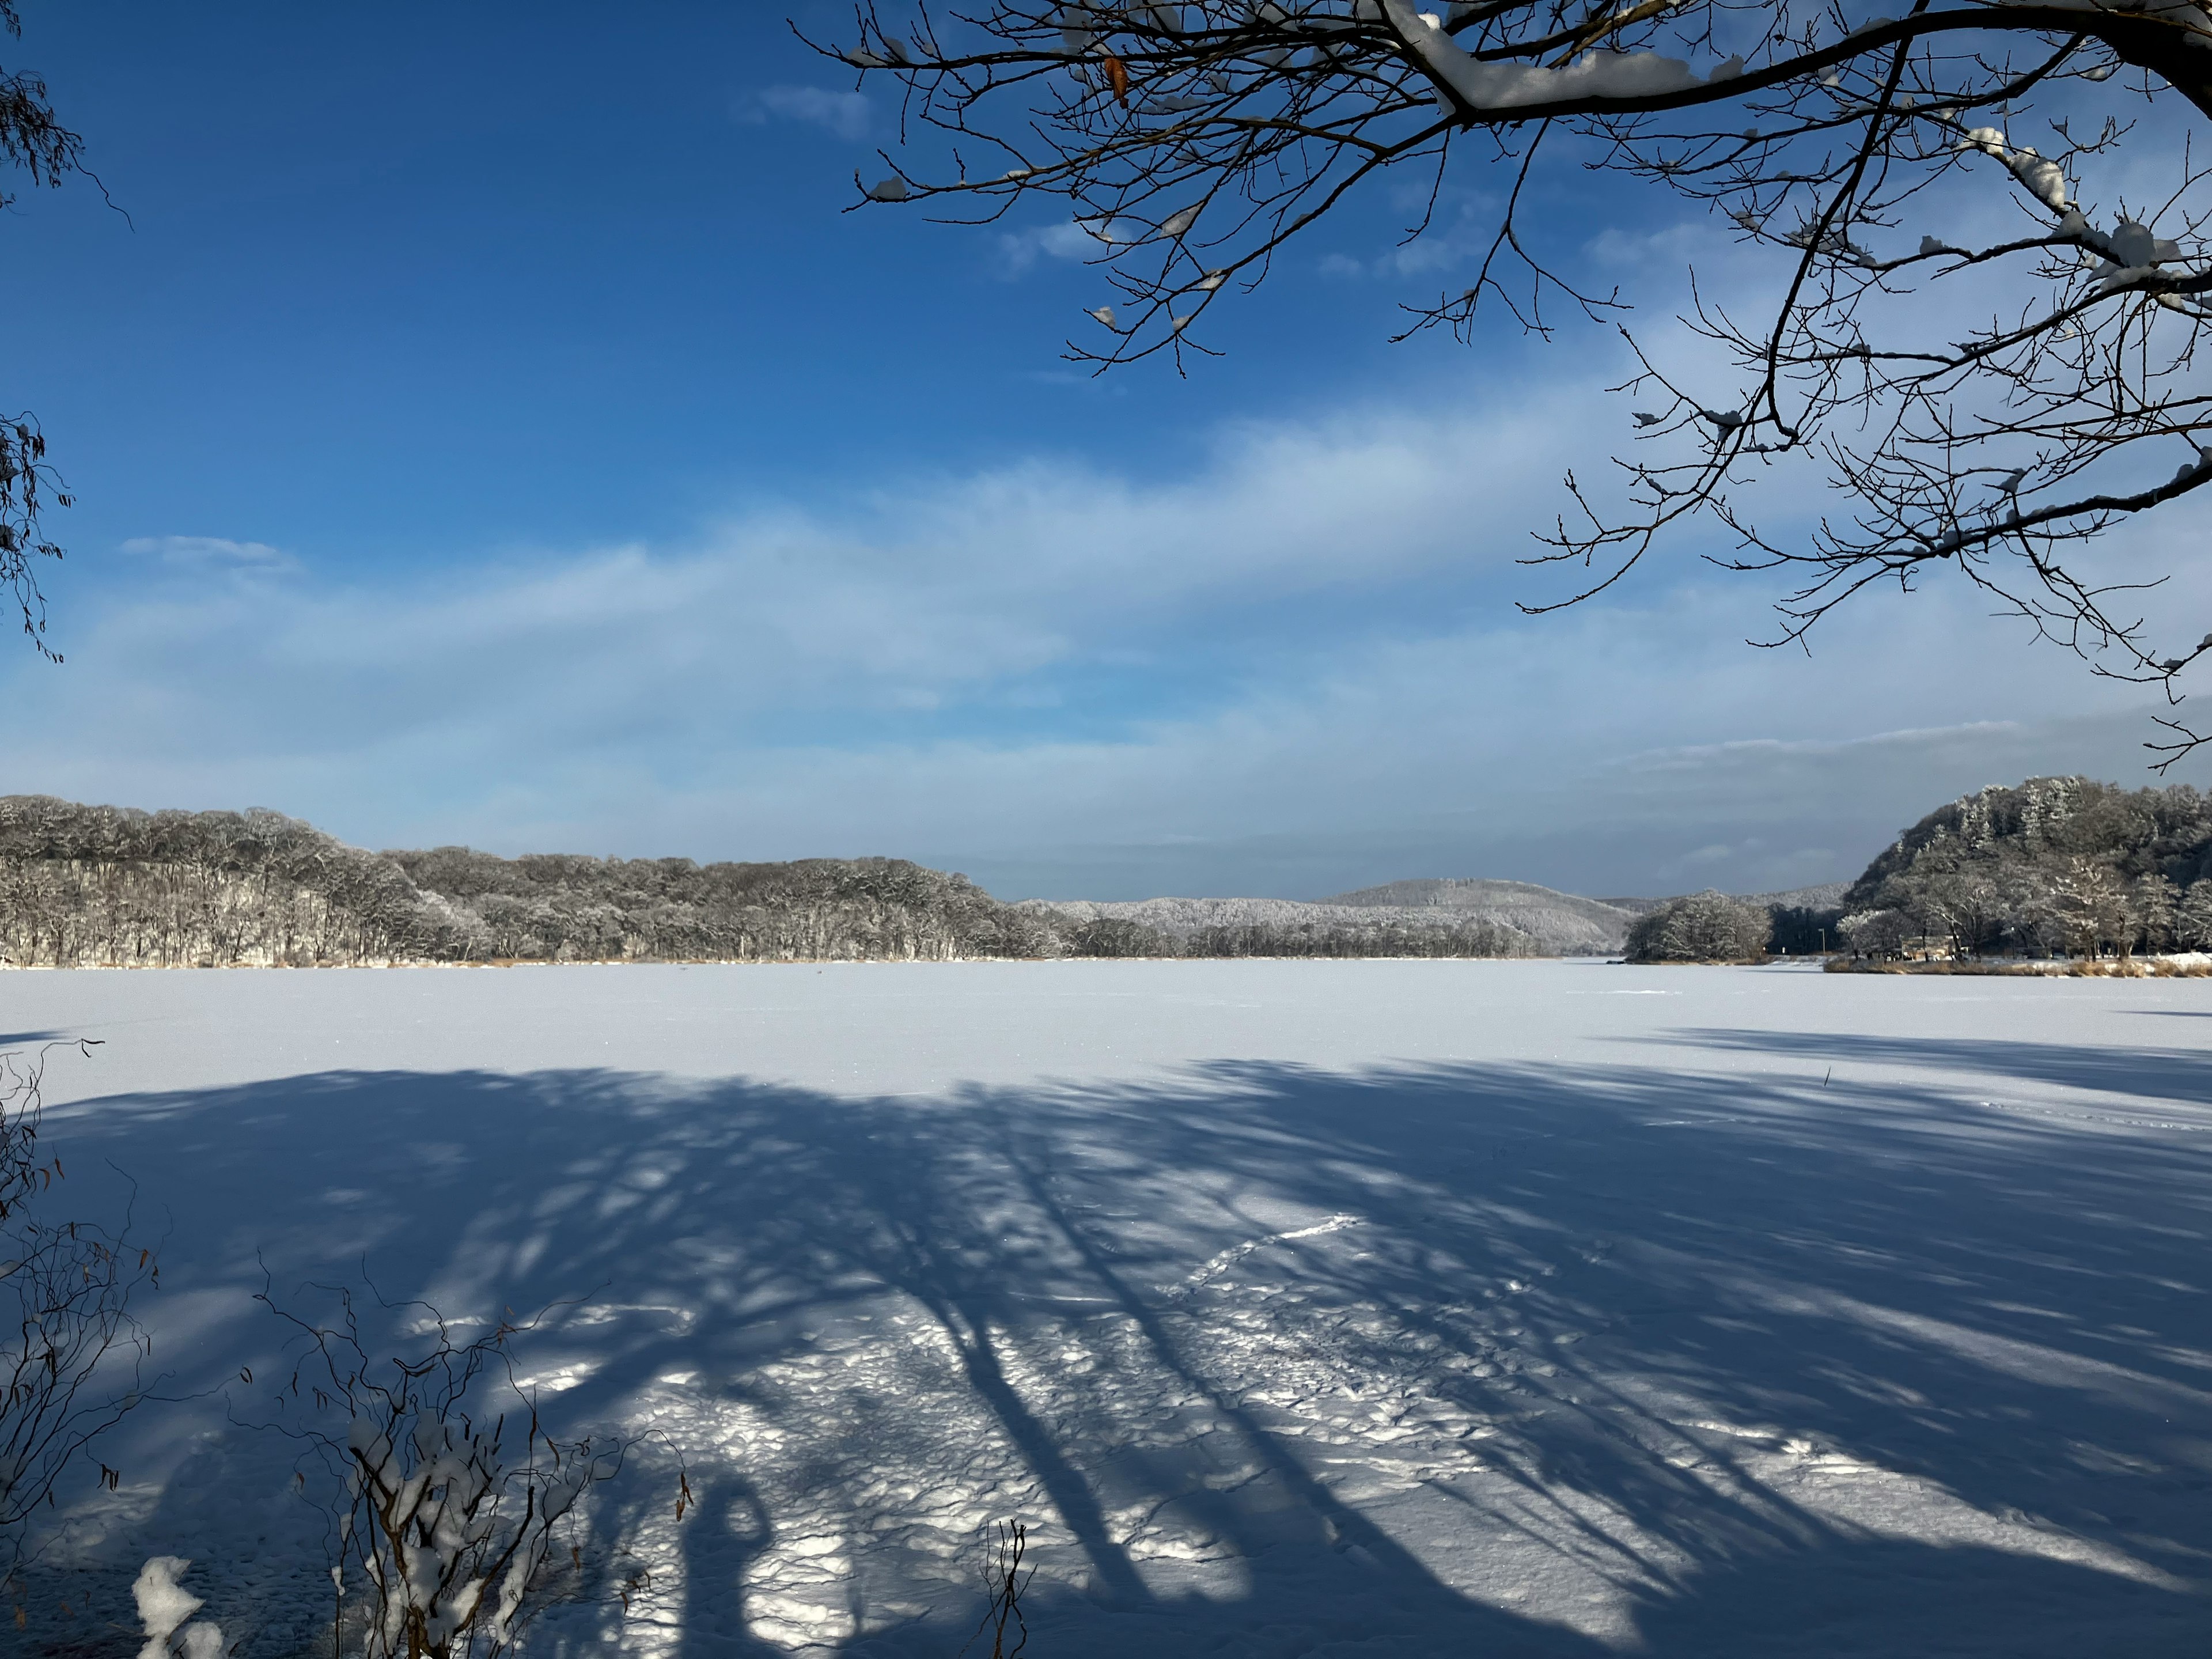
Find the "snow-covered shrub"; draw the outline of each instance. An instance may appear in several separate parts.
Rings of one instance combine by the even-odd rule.
[[[304,1349],[278,1403],[299,1416],[288,1430],[306,1443],[328,1479],[324,1496],[333,1511],[333,1649],[369,1659],[488,1659],[513,1650],[566,1570],[580,1577],[587,1565],[578,1505],[590,1488],[618,1473],[634,1443],[605,1437],[563,1442],[547,1431],[514,1371],[508,1343],[532,1326],[505,1323],[474,1341],[459,1342],[447,1320],[422,1304],[425,1343],[414,1357],[374,1357],[364,1345],[351,1293],[342,1291],[336,1322],[315,1326],[278,1308],[264,1290],[260,1298],[294,1328]],[[690,1502],[689,1487],[679,1473],[678,1519]]]
[[[1710,890],[1668,900],[1638,919],[1630,929],[1626,952],[1627,961],[1638,963],[1741,961],[1765,957],[1771,932],[1771,919],[1765,907]]]

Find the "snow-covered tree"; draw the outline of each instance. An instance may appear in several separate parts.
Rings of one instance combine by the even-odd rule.
[[[2176,912],[2175,932],[2179,943],[2192,950],[2212,949],[2212,879],[2203,879],[2191,884],[2184,895]]]
[[[1638,918],[1630,929],[1626,949],[1626,960],[1638,963],[1741,961],[1765,956],[1771,932],[1771,920],[1766,907],[1711,890],[1668,900]]]
[[[1573,264],[1595,226],[1545,224],[1578,168],[1623,175],[1717,215],[1741,240],[1731,277],[1765,285],[1756,313],[1698,301],[1687,321],[1707,350],[1662,352],[1636,335],[1616,471],[1567,477],[1571,509],[1544,538],[1577,578],[1559,605],[1609,586],[1668,530],[1702,517],[1731,539],[1730,564],[1791,573],[1776,638],[1789,641],[1868,585],[1951,566],[2106,673],[2165,687],[2212,646],[2203,618],[2142,621],[2127,581],[2104,576],[2083,545],[2118,522],[2197,491],[2212,477],[2212,398],[2196,369],[2212,265],[2201,231],[2212,205],[2185,130],[2212,106],[2212,20],[2201,0],[1916,0],[1899,16],[1863,0],[1466,0],[1423,11],[1414,0],[990,0],[942,10],[915,0],[860,0],[854,33],[817,44],[871,78],[902,82],[908,145],[861,193],[964,222],[990,222],[1041,198],[1091,234],[1106,283],[1069,355],[1099,366],[1205,351],[1211,312],[1261,280],[1285,246],[1376,179],[1420,183],[1431,213],[1447,186],[1474,184],[1498,210],[1471,280],[1410,301],[1402,332],[1468,330],[1486,303],[1546,332],[1560,309],[1621,321],[1623,299]],[[1808,530],[1760,531],[1746,487],[1803,462],[1824,471],[1844,507]],[[2167,762],[2202,738],[2173,721]]]
[[[2127,908],[2130,928],[2138,946],[2154,953],[2172,945],[2179,894],[2172,882],[2161,874],[2154,872],[2139,878],[2128,890]]]
[[[1929,850],[1908,872],[1893,879],[1885,890],[1892,904],[1904,909],[1916,924],[1916,935],[1947,935],[1953,957],[1963,957],[1977,953],[2002,927],[2004,897],[1990,870],[1963,856],[1955,843]]]
[[[2069,950],[2086,957],[2099,956],[2106,945],[2131,943],[2132,934],[2126,913],[2125,893],[2107,862],[2089,856],[2071,857],[2055,878],[2052,903],[2055,915]]]
[[[1917,936],[1912,919],[1901,910],[1887,908],[1845,914],[1840,920],[1838,931],[1855,954],[1885,960],[1902,954],[1908,941]]]

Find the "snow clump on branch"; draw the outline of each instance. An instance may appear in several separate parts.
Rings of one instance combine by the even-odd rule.
[[[184,1659],[220,1659],[225,1647],[221,1626],[208,1621],[185,1625],[204,1603],[183,1588],[177,1580],[191,1565],[190,1559],[160,1555],[146,1561],[133,1583],[132,1593],[145,1638],[138,1659],[168,1659],[173,1651],[182,1653]],[[182,1626],[182,1636],[174,1650],[170,1644]]]

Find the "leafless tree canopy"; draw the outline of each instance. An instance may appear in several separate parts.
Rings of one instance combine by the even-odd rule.
[[[1748,316],[1701,298],[1686,322],[1711,349],[1685,368],[1632,337],[1635,442],[1602,477],[1568,477],[1571,506],[1536,559],[1575,568],[1566,605],[1613,583],[1668,529],[1700,518],[1724,532],[1723,564],[1789,574],[1776,643],[1799,639],[1822,615],[1869,585],[1948,564],[2107,674],[2164,686],[2212,646],[2203,620],[2145,622],[2142,583],[2096,579],[2079,544],[2212,478],[2212,418],[2194,358],[2212,284],[2203,180],[2184,134],[2212,104],[2212,20],[2197,0],[1916,0],[1903,16],[1873,16],[1838,0],[1470,0],[1424,13],[1413,0],[1200,0],[1178,4],[973,0],[947,7],[862,0],[850,38],[815,43],[871,77],[902,82],[908,145],[863,194],[981,223],[1040,195],[1068,204],[1118,295],[1070,354],[1099,366],[1203,351],[1207,312],[1264,277],[1276,252],[1373,176],[1395,169],[1428,182],[1431,210],[1455,161],[1482,163],[1503,206],[1472,284],[1408,305],[1406,331],[1468,330],[1486,303],[1544,331],[1561,307],[1624,324],[1622,301],[1552,263],[1524,219],[1541,165],[1626,173],[1724,216],[1741,238],[1743,268],[1771,275],[1771,304]],[[1762,533],[1745,487],[1796,458],[1823,469],[1844,504],[1809,530]],[[2203,739],[2173,721],[2165,763]],[[2010,218],[1996,234],[1966,236],[1956,226]]]
[[[25,632],[41,653],[52,655],[45,641],[45,609],[33,560],[62,555],[41,526],[46,507],[71,504],[46,459],[46,441],[37,422],[28,412],[0,418],[0,586],[14,599]],[[49,102],[46,85],[39,76],[0,67],[0,157],[33,186],[55,187],[67,174],[82,170],[82,144],[80,137],[60,125]],[[0,0],[0,27],[10,40],[21,35],[20,19],[15,0]],[[0,184],[0,212],[15,199],[15,192]]]

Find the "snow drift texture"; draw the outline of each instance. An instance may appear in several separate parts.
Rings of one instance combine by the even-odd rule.
[[[2203,981],[1934,981],[1559,963],[1060,963],[395,974],[15,974],[4,1030],[106,1037],[93,1060],[55,1057],[52,1131],[82,1203],[136,1200],[165,1233],[163,1292],[144,1306],[169,1382],[106,1454],[123,1489],[76,1492],[76,1540],[43,1558],[18,1652],[77,1652],[131,1617],[131,1580],[149,1555],[190,1556],[189,1586],[244,1659],[297,1659],[326,1627],[322,1527],[289,1492],[293,1444],[249,1431],[282,1375],[257,1250],[289,1300],[360,1274],[466,1318],[588,1294],[519,1358],[556,1431],[665,1429],[684,1449],[699,1509],[671,1525],[672,1471],[645,1455],[590,1508],[592,1537],[652,1577],[642,1598],[549,1613],[545,1652],[744,1659],[948,1659],[976,1627],[980,1540],[994,1520],[1027,1521],[1041,1571],[1030,1600],[1038,1659],[1382,1659],[1456,1655],[1544,1659],[2202,1658],[2212,1608],[2212,1026]]]

